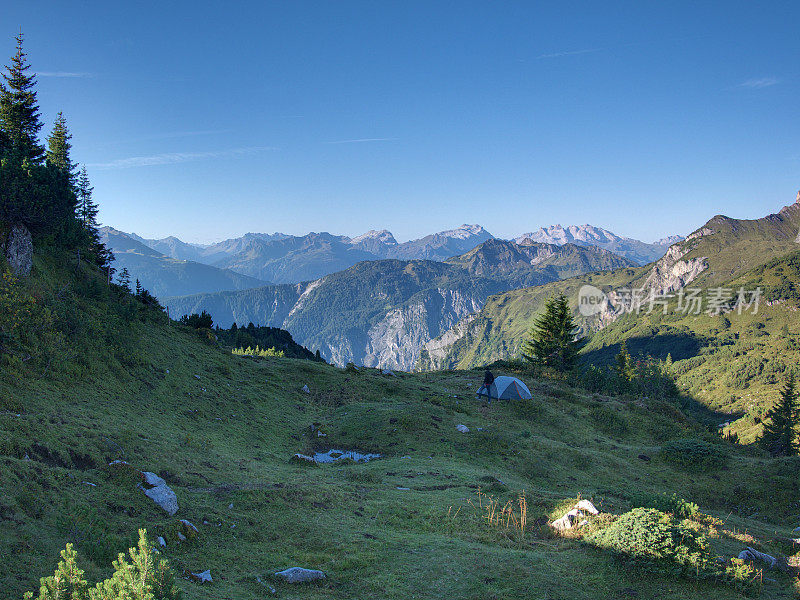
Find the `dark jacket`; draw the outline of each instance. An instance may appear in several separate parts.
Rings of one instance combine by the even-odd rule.
[[[493,383],[495,378],[494,377],[492,373],[488,370],[485,371],[484,380],[484,386],[489,386]]]

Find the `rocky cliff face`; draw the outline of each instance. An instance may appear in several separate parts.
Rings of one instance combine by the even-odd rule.
[[[387,313],[386,317],[370,329],[367,334],[368,340],[363,359],[363,365],[404,370],[412,370],[425,344],[442,333],[451,329],[459,320],[467,315],[478,312],[483,304],[483,299],[459,291],[440,288],[423,294],[422,298]]]

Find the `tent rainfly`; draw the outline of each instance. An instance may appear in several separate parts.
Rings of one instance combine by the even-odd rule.
[[[532,396],[527,386],[520,379],[508,376],[497,376],[490,388],[492,399],[532,399]],[[478,391],[479,395],[488,396],[481,386]]]

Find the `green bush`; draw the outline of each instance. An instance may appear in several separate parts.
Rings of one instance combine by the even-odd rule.
[[[662,448],[660,454],[663,459],[687,471],[695,471],[719,468],[725,464],[728,456],[717,446],[696,438],[685,438],[667,442]]]
[[[684,518],[688,518],[694,516],[699,511],[699,507],[695,504],[681,498],[674,493],[670,496],[666,494],[653,494],[635,491],[627,495],[632,507],[652,508],[666,513],[670,513],[677,517]]]
[[[115,570],[111,577],[90,588],[90,583],[83,578],[84,571],[77,567],[77,555],[71,543],[61,553],[62,559],[53,576],[41,578],[39,594],[35,596],[33,592],[27,592],[24,596],[24,600],[92,600],[178,600],[183,596],[175,583],[175,578],[167,562],[152,546],[147,538],[145,530],[139,530],[139,541],[137,547],[129,549],[130,563],[126,559],[125,554],[121,553],[113,564]]]
[[[634,562],[652,571],[667,573],[675,573],[702,578],[720,576],[722,573],[706,537],[689,527],[687,522],[679,522],[670,515],[655,509],[647,508],[635,508],[619,517],[607,527],[587,536],[586,541],[595,545],[612,551],[618,555],[630,558]]]

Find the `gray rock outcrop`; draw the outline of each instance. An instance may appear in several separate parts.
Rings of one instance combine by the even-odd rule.
[[[11,270],[15,275],[27,277],[30,273],[33,262],[33,246],[31,232],[22,224],[16,224],[11,229],[3,248],[6,259]]]
[[[319,570],[315,570],[298,567],[292,567],[274,574],[288,583],[304,583],[324,579],[326,578],[325,573]]]

